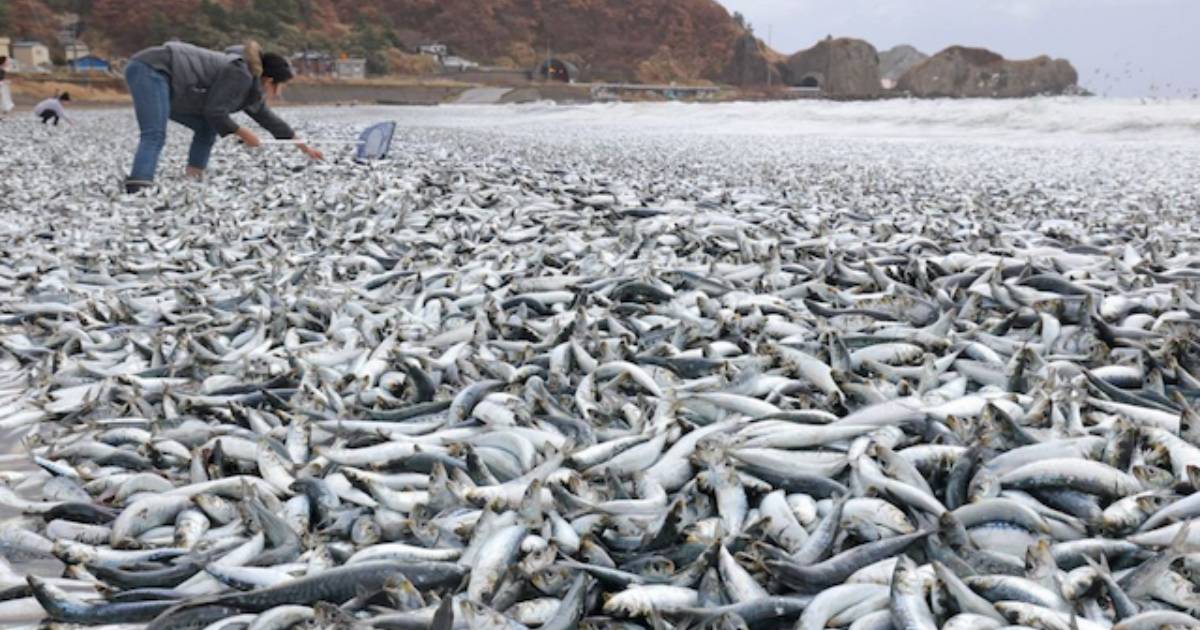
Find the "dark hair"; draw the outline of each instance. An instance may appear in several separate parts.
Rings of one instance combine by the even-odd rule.
[[[71,98],[69,92],[63,92],[60,96],[58,100],[68,102],[72,99]]]
[[[7,61],[8,57],[6,56],[0,55],[0,65],[2,65]]]
[[[263,76],[271,79],[276,83],[285,83],[293,78],[294,74],[289,63],[283,56],[273,53],[262,53]]]

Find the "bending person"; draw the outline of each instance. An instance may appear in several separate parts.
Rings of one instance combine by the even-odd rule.
[[[34,109],[34,115],[40,118],[43,124],[53,121],[54,126],[58,126],[60,120],[65,120],[73,125],[73,121],[67,116],[63,103],[70,102],[70,93],[64,92],[58,96],[45,99],[36,105]]]
[[[140,137],[130,176],[125,181],[126,192],[135,193],[152,185],[166,137],[167,120],[172,120],[191,129],[193,133],[186,170],[188,177],[201,178],[207,166],[212,147],[218,136],[236,135],[249,147],[258,147],[261,143],[257,135],[248,128],[239,125],[230,117],[234,112],[243,111],[277,139],[295,139],[294,131],[267,106],[266,100],[279,97],[293,73],[287,61],[280,55],[262,52],[257,43],[249,42],[239,54],[218,52],[179,42],[172,42],[141,51],[131,58],[125,73],[140,130]],[[321,152],[299,142],[298,149],[313,159],[323,159]]]

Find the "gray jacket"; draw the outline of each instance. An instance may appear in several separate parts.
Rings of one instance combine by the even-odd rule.
[[[232,54],[214,51],[181,42],[170,42],[160,47],[149,48],[137,54],[131,59],[141,61],[170,76],[172,114],[202,115],[222,137],[233,133],[240,126],[230,118],[233,112],[243,111],[276,138],[287,139],[296,137],[293,130],[266,105],[258,77],[261,73],[261,55],[256,46],[248,48],[244,54]]]

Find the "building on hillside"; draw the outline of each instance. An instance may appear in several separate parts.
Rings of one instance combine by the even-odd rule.
[[[290,62],[298,75],[303,76],[323,77],[334,74],[334,58],[327,53],[316,51],[302,51],[292,56]]]
[[[6,37],[0,37],[0,56],[7,57],[11,57],[11,53],[10,46],[11,42],[10,38]]]
[[[441,57],[440,61],[442,66],[445,70],[462,72],[479,67],[479,64],[461,57],[452,55]]]
[[[71,60],[68,64],[72,71],[78,73],[88,73],[92,72],[103,73],[111,72],[111,64],[106,60],[94,55],[88,55]]]
[[[74,41],[64,45],[64,57],[69,66],[75,61],[92,55],[88,45],[79,41]]]
[[[436,57],[440,59],[449,55],[449,49],[445,44],[437,43],[422,44],[418,48],[419,53]]]
[[[333,73],[336,78],[344,80],[349,79],[362,79],[366,77],[366,60],[363,58],[345,58],[334,61]]]
[[[549,81],[557,81],[567,83],[575,83],[579,78],[579,71],[577,67],[571,63],[558,58],[550,58],[542,61],[534,72],[534,77]]]
[[[12,53],[11,57],[23,67],[34,68],[51,65],[50,51],[47,47],[39,42],[33,41],[20,41],[11,45]]]

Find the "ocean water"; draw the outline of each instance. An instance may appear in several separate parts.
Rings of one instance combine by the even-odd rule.
[[[621,103],[562,105],[547,102],[519,105],[449,105],[434,107],[366,107],[327,109],[319,117],[342,121],[397,120],[403,126],[473,129],[528,134],[597,133],[795,137],[800,136],[824,136],[914,139],[1060,140],[1174,143],[1200,141],[1200,100],[1151,100],[1060,97],[1011,100],[892,100],[868,102],[813,101],[708,103]]]

